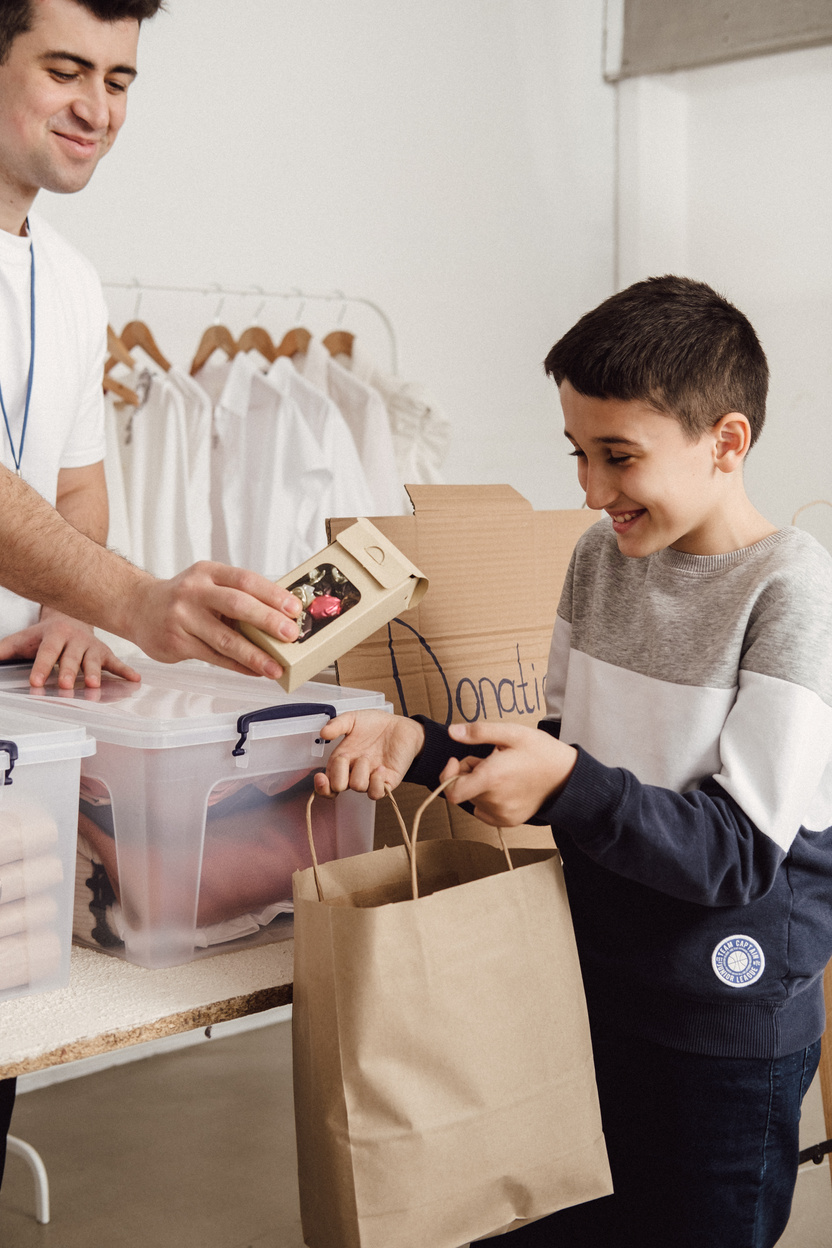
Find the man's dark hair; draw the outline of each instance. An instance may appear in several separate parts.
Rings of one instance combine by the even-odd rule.
[[[164,0],[73,0],[80,6],[85,8],[102,21],[115,22],[124,19],[134,19],[140,22],[153,16],[164,6]],[[32,29],[35,17],[31,0],[0,0],[0,64],[6,61],[16,38]]]
[[[695,441],[724,415],[735,410],[747,416],[751,427],[751,445],[757,440],[764,422],[769,373],[766,358],[752,325],[736,307],[706,284],[677,276],[667,275],[643,280],[616,294],[582,317],[552,348],[545,360],[545,371],[560,385],[565,377],[576,391],[587,397],[641,401],[677,419],[690,439]]]

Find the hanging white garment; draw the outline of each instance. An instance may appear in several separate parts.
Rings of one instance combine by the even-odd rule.
[[[105,396],[105,448],[104,467],[109,509],[109,521],[107,546],[133,561],[129,519],[120,447],[119,426],[119,414],[125,407],[114,394],[108,392]]]
[[[189,525],[188,504],[190,478],[187,416],[182,391],[138,349],[134,351],[137,372],[126,376],[125,381],[141,398],[140,408],[129,407],[116,415],[128,516],[132,561],[163,579],[174,576],[202,556],[195,547]]]
[[[168,382],[180,392],[184,407],[188,483],[185,504],[186,522],[193,562],[212,559],[211,504],[211,460],[213,421],[213,407],[203,388],[179,367],[174,364],[166,375]]]
[[[353,437],[375,504],[374,515],[411,514],[411,508],[398,473],[387,411],[379,394],[333,359],[321,340],[313,337],[305,354],[293,357],[300,372],[334,401],[340,410]]]
[[[368,516],[373,514],[374,502],[353,437],[337,405],[321,390],[303,377],[286,357],[279,357],[271,366],[266,376],[280,393],[294,400],[319,444],[324,464],[332,469],[332,481],[322,504],[326,517]]]
[[[220,468],[220,496],[228,546],[228,561],[277,579],[326,545],[325,501],[334,473],[324,461],[320,446],[295,402],[258,371],[255,361],[242,353],[233,359],[213,418],[216,440],[213,453]]]
[[[402,482],[418,484],[445,484],[441,470],[450,445],[450,422],[421,383],[407,382],[378,368],[357,339],[352,342],[352,356],[337,356],[338,361],[354,375],[379,392],[387,409],[398,470]]]
[[[228,538],[223,507],[223,462],[216,422],[216,410],[231,368],[231,361],[223,351],[215,350],[193,379],[205,394],[211,414],[210,473],[209,500],[211,531],[211,559],[228,565],[230,561]]]

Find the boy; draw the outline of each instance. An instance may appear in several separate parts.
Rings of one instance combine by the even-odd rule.
[[[545,368],[559,386],[566,432],[589,506],[609,513],[578,542],[564,587],[551,645],[546,718],[535,730],[512,725],[455,725],[446,731],[427,721],[335,718],[323,735],[347,734],[317,782],[322,793],[366,788],[373,798],[404,777],[429,784],[458,773],[447,800],[473,803],[474,812],[491,824],[550,823],[563,861],[586,989],[601,1104],[615,1196],[563,1211],[512,1233],[511,1245],[665,1248],[772,1248],[787,1224],[797,1167],[800,1104],[817,1066],[824,1016],[822,976],[832,944],[832,561],[816,541],[796,529],[775,530],[753,507],[743,488],[743,461],[763,424],[768,374],[764,353],[746,317],[707,286],[676,276],[638,282],[583,317],[550,351]]]

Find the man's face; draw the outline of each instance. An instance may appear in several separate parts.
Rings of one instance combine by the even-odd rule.
[[[71,193],[86,186],[99,160],[110,149],[125,118],[127,90],[135,75],[139,22],[129,18],[112,23],[101,21],[74,0],[33,0],[34,29],[16,38],[7,61],[0,66],[0,207],[7,214],[24,204],[24,216],[38,189]]]
[[[593,398],[579,394],[565,378],[560,387],[565,432],[577,457],[579,481],[586,494],[587,506],[609,513],[622,555],[642,557],[668,547],[695,555],[721,552],[727,524],[722,476],[717,466],[719,441],[718,426],[694,442],[689,439],[676,419],[655,410],[643,402]]]

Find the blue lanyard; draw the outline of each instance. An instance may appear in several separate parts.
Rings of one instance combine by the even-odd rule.
[[[21,477],[21,466],[30,405],[33,380],[35,353],[35,268],[34,245],[33,239],[30,244],[31,263],[30,288],[30,360],[23,421],[19,447],[16,452],[13,440],[5,404],[2,393],[2,387],[0,384],[0,406],[9,440],[12,455],[15,465],[17,476]]]

